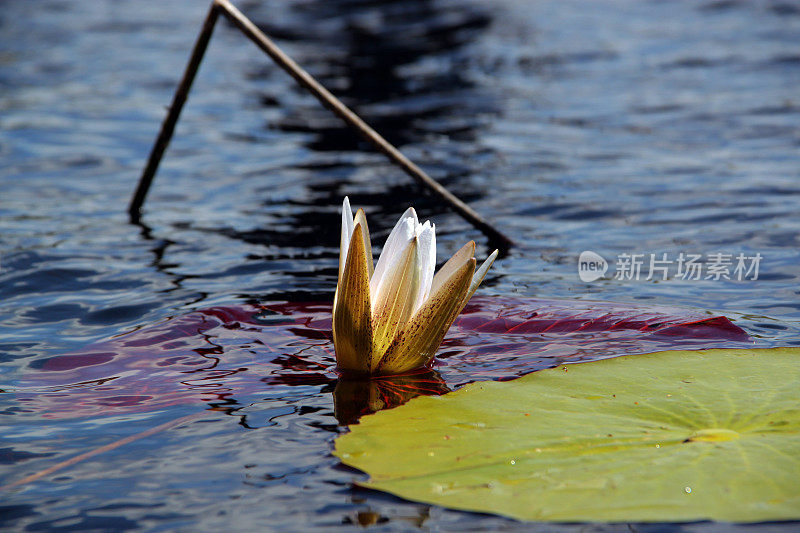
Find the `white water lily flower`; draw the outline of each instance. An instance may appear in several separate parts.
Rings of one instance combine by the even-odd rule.
[[[339,274],[333,310],[333,334],[337,363],[341,370],[364,374],[397,374],[426,365],[432,360],[449,327],[474,293],[498,254],[496,249],[476,271],[475,244],[472,240],[465,245],[434,275],[436,256],[435,226],[429,222],[420,225],[413,207],[406,210],[391,232],[374,269],[368,226],[362,208],[353,217],[348,197],[343,202]]]

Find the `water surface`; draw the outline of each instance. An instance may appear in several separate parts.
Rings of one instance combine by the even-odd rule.
[[[636,302],[726,315],[763,345],[800,345],[800,218],[800,53],[800,5],[781,2],[594,2],[309,0],[300,2],[242,1],[237,4],[297,60],[414,160],[513,238],[519,244],[497,262],[481,293],[485,295]],[[374,242],[381,243],[399,214],[412,204],[439,229],[440,263],[468,239],[476,239],[479,257],[491,251],[485,238],[418,188],[323,109],[226,23],[218,28],[138,226],[128,223],[125,209],[208,6],[201,0],[87,2],[6,0],[0,16],[0,386],[11,391],[52,358],[192,310],[270,302],[324,302],[332,299],[338,254],[338,211],[344,194],[367,211]],[[341,429],[334,416],[330,381],[266,385],[253,393],[129,412],[108,404],[105,415],[53,419],[28,408],[11,393],[0,396],[0,481],[13,481],[85,451],[196,412],[201,417],[93,458],[4,495],[0,508],[0,527],[27,529],[326,529],[372,523],[386,530],[531,530],[530,524],[416,504],[351,486],[357,475],[330,456],[331,442]],[[619,254],[762,254],[758,280],[605,280],[584,284],[577,278],[577,256],[588,249],[612,262]],[[704,522],[671,529],[736,531],[740,527]],[[76,399],[63,391],[51,401],[68,403]],[[760,525],[763,532],[797,525]],[[221,353],[239,354],[233,340]],[[627,526],[596,527],[605,531],[627,530]]]

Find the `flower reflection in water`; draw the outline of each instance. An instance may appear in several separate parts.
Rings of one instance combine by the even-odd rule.
[[[434,370],[422,368],[398,375],[355,378],[343,377],[339,379],[333,393],[335,417],[340,424],[347,425],[357,422],[361,416],[401,405],[417,396],[426,395],[440,395],[450,391],[442,377]]]

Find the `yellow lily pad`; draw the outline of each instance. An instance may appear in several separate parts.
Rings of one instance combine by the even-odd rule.
[[[367,472],[371,478],[362,485],[410,499],[459,509],[500,514],[522,520],[547,521],[662,522],[709,520],[748,522],[800,519],[800,348],[737,350],[673,351],[564,366],[538,372],[510,382],[480,382],[441,397],[420,397],[403,406],[365,417],[337,440],[335,454],[347,464]]]

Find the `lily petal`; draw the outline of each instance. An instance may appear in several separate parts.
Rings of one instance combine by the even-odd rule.
[[[343,202],[342,211],[342,217],[340,245],[339,272],[339,282],[341,282],[342,274],[343,273],[351,238],[354,227],[354,222],[351,208],[348,197],[345,197]]]
[[[377,366],[377,372],[386,374],[401,373],[428,364],[435,354],[445,335],[461,309],[463,300],[473,276],[476,262],[474,258],[469,258],[441,282],[436,290],[396,337]]]
[[[359,209],[356,214],[354,220],[354,224],[360,224],[362,228],[362,235],[364,242],[364,247],[367,257],[368,275],[369,275],[368,279],[371,279],[373,272],[373,265],[374,267],[372,249],[368,227],[365,214],[363,209]]]
[[[420,308],[429,295],[434,274],[436,257],[436,247],[435,226],[427,220],[419,229],[417,250],[419,258],[419,265],[421,276],[421,281],[415,304],[415,311]]]
[[[485,277],[486,274],[496,258],[498,254],[498,250],[495,250],[482,264],[475,273],[463,302],[462,303],[462,308],[474,294],[477,289]]]
[[[333,317],[333,335],[337,362],[340,368],[361,373],[368,373],[372,365],[372,345],[373,341],[368,269],[368,257],[364,245],[365,241],[361,224],[356,224],[354,229],[341,279],[337,288],[334,304]]]
[[[411,238],[415,235],[415,231],[418,221],[416,213],[413,208],[408,208],[403,214],[390,233],[377,262],[373,275],[370,280],[370,287],[373,295],[376,293],[389,267],[397,258]]]
[[[452,256],[442,267],[436,274],[433,279],[430,291],[431,295],[436,293],[444,282],[448,280],[453,273],[459,269],[474,256],[475,248],[475,241],[469,241]]]
[[[414,312],[415,299],[419,291],[420,275],[418,265],[417,242],[416,238],[412,238],[407,243],[398,259],[391,264],[377,293],[372,295],[374,303],[372,316],[373,326],[373,352],[376,365],[383,353]]]

